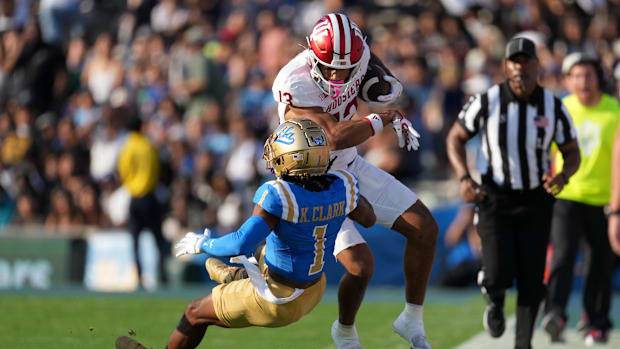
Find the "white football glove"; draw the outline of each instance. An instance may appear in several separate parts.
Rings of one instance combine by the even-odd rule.
[[[391,86],[391,90],[389,94],[377,96],[377,100],[382,103],[386,103],[395,101],[401,94],[403,90],[402,84],[395,78],[389,75],[386,75],[383,77],[385,81],[389,82]]]
[[[188,232],[175,246],[175,248],[178,248],[177,252],[175,256],[178,257],[188,254],[198,254],[203,252],[200,249],[201,244],[203,243],[205,239],[210,238],[211,234],[210,230],[207,228],[205,228],[203,234],[197,234],[193,232]]]
[[[394,119],[392,122],[392,126],[397,136],[400,149],[406,146],[408,151],[416,151],[419,147],[419,140],[420,136],[418,132],[414,129],[411,123],[408,119],[403,118],[401,119]]]

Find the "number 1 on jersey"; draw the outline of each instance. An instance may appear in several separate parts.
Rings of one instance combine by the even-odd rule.
[[[324,264],[325,235],[326,231],[327,225],[323,225],[321,226],[316,226],[313,231],[313,235],[316,241],[314,245],[315,247],[314,252],[315,256],[313,264],[310,266],[309,270],[308,275],[312,275],[322,271]]]

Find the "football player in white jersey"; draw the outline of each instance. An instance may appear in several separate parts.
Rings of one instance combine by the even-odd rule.
[[[357,96],[369,63],[382,64],[370,51],[359,29],[345,14],[333,13],[322,17],[315,25],[311,34],[307,39],[309,47],[294,58],[280,71],[273,84],[272,92],[279,105],[280,123],[294,117],[310,118],[326,130],[331,146],[331,169],[346,169],[354,173],[359,179],[360,191],[372,204],[379,224],[397,231],[407,238],[404,256],[404,271],[406,287],[406,307],[393,324],[393,329],[410,343],[413,348],[430,348],[424,329],[422,317],[424,298],[433,262],[438,231],[437,223],[427,208],[412,191],[388,173],[370,164],[357,154],[356,146],[377,133],[385,126],[391,125],[399,138],[399,145],[410,150],[417,150],[419,136],[408,121],[396,110],[390,110],[362,117],[354,117],[357,110]],[[347,270],[339,284],[339,317],[332,326],[332,337],[338,348],[362,348],[353,323],[374,269],[374,260],[368,245],[350,220],[346,220],[337,237],[334,254]],[[377,103],[386,105],[395,100],[400,94],[402,87],[396,79],[389,76],[385,78],[393,86],[389,94],[377,97]]]

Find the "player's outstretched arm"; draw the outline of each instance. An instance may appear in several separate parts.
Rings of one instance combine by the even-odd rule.
[[[330,146],[333,150],[344,149],[359,145],[380,131],[385,126],[392,122],[393,119],[402,118],[402,114],[397,109],[392,109],[375,114],[371,114],[361,119],[342,121],[338,121],[331,115],[322,111],[320,107],[295,107],[288,105],[285,117],[287,120],[293,118],[307,118],[317,123],[326,131],[330,144]]]
[[[178,257],[185,254],[191,254],[206,253],[213,256],[220,257],[225,257],[243,255],[251,255],[255,250],[259,243],[263,241],[275,227],[280,220],[266,211],[259,205],[255,205],[253,215],[236,231],[222,237],[216,238],[210,238],[210,234],[200,235],[189,232],[175,247],[180,249],[176,255]]]
[[[375,224],[376,218],[374,211],[371,205],[363,195],[360,195],[357,207],[351,212],[348,215],[349,218],[357,222],[363,226],[367,228],[372,226]]]

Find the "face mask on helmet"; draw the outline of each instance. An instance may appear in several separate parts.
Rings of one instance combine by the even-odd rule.
[[[324,93],[335,98],[340,95],[345,94],[355,80],[361,75],[360,68],[361,59],[365,48],[364,39],[359,28],[343,14],[336,13],[324,16],[316,23],[311,34],[307,39],[310,55],[311,75],[313,80]],[[321,73],[320,65],[335,69],[351,69],[349,76],[345,81],[330,81]]]
[[[329,148],[326,133],[319,125],[310,120],[296,119],[291,119],[281,124],[265,142],[263,158],[266,160],[268,169],[272,169],[277,178],[284,175],[295,176],[316,176],[325,174],[329,163]]]

